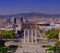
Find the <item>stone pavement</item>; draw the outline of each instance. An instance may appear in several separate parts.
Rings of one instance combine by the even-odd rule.
[[[22,45],[22,48],[18,47],[18,50],[17,48],[16,53],[45,53],[45,48],[42,48],[41,45],[37,44],[39,45],[33,45],[35,44],[31,45]]]

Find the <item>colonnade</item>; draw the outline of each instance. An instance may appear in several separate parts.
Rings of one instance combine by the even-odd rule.
[[[37,43],[37,29],[26,29],[28,30],[24,29],[24,43]],[[27,33],[26,34],[26,32],[27,32]]]

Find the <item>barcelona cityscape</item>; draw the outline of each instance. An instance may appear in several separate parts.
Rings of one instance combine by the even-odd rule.
[[[58,0],[0,0],[0,53],[60,53],[60,1]]]

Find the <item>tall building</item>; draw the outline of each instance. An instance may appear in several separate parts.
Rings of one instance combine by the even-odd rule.
[[[25,28],[24,27],[24,24],[23,17],[20,17],[20,21],[21,29]]]
[[[7,19],[5,18],[0,18],[0,27],[5,27],[7,23]]]
[[[14,17],[11,18],[11,23],[14,24],[16,24],[16,18]]]
[[[13,22],[14,20],[14,24],[16,24],[16,18],[14,18]]]
[[[23,17],[21,15],[20,20],[20,22],[23,22]]]

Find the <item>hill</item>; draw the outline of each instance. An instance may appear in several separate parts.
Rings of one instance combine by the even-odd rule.
[[[14,17],[19,18],[17,17],[23,16],[25,18],[31,18],[36,16],[40,18],[41,17],[49,18],[50,17],[55,17],[53,18],[58,17],[60,17],[60,14],[50,14],[38,13],[20,13],[18,14],[6,15],[0,15],[0,18],[7,18]]]

